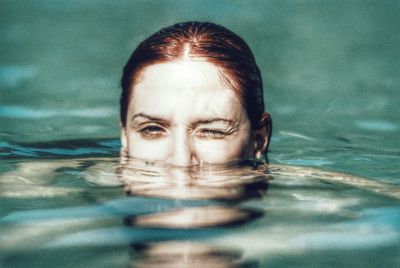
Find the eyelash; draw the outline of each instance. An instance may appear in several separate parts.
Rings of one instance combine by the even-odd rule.
[[[148,126],[141,129],[139,131],[144,137],[153,138],[157,138],[163,135],[165,131],[162,127],[158,126],[157,126],[151,125],[153,126]]]
[[[220,130],[206,129],[202,129],[195,134],[201,138],[208,138],[221,139],[228,135],[229,134],[225,132]]]
[[[214,139],[222,139],[230,134],[226,132],[221,130],[209,129],[201,129],[197,131],[196,130],[195,134],[198,138],[205,139],[209,139],[207,138]],[[158,138],[165,134],[166,131],[162,127],[158,126],[156,126],[150,125],[152,126],[147,126],[139,130],[139,133],[146,138]]]

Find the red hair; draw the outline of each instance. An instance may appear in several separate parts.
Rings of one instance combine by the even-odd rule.
[[[257,128],[264,111],[263,88],[261,75],[252,52],[244,40],[234,33],[224,27],[208,22],[183,22],[162,29],[145,40],[135,49],[124,68],[121,80],[122,92],[120,102],[120,114],[122,127],[126,126],[128,106],[130,101],[133,85],[143,69],[148,65],[178,60],[186,56],[203,59],[214,64],[220,68],[225,79],[241,102],[245,109],[249,118],[253,128]]]

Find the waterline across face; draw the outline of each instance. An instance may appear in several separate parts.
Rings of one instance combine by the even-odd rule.
[[[222,76],[220,69],[215,65],[206,61],[184,60],[155,64],[144,68],[133,86],[132,96],[128,108],[126,125],[121,134],[122,147],[130,157],[153,161],[162,161],[175,166],[187,166],[208,163],[216,164],[254,157],[254,140],[249,119],[242,104]]]

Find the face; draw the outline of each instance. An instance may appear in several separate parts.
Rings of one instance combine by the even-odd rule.
[[[155,64],[144,68],[133,86],[131,99],[128,107],[126,127],[122,131],[122,145],[130,157],[153,161],[162,161],[175,166],[187,166],[205,163],[224,163],[245,158],[254,157],[256,146],[249,119],[244,108],[222,76],[219,68],[214,64],[203,61],[196,61],[186,60]]]

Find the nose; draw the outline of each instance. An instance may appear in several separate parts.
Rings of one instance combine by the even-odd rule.
[[[179,167],[185,167],[198,164],[198,161],[195,153],[192,147],[190,134],[185,130],[181,130],[174,134],[171,141],[170,150],[167,161],[166,162],[171,165]]]

